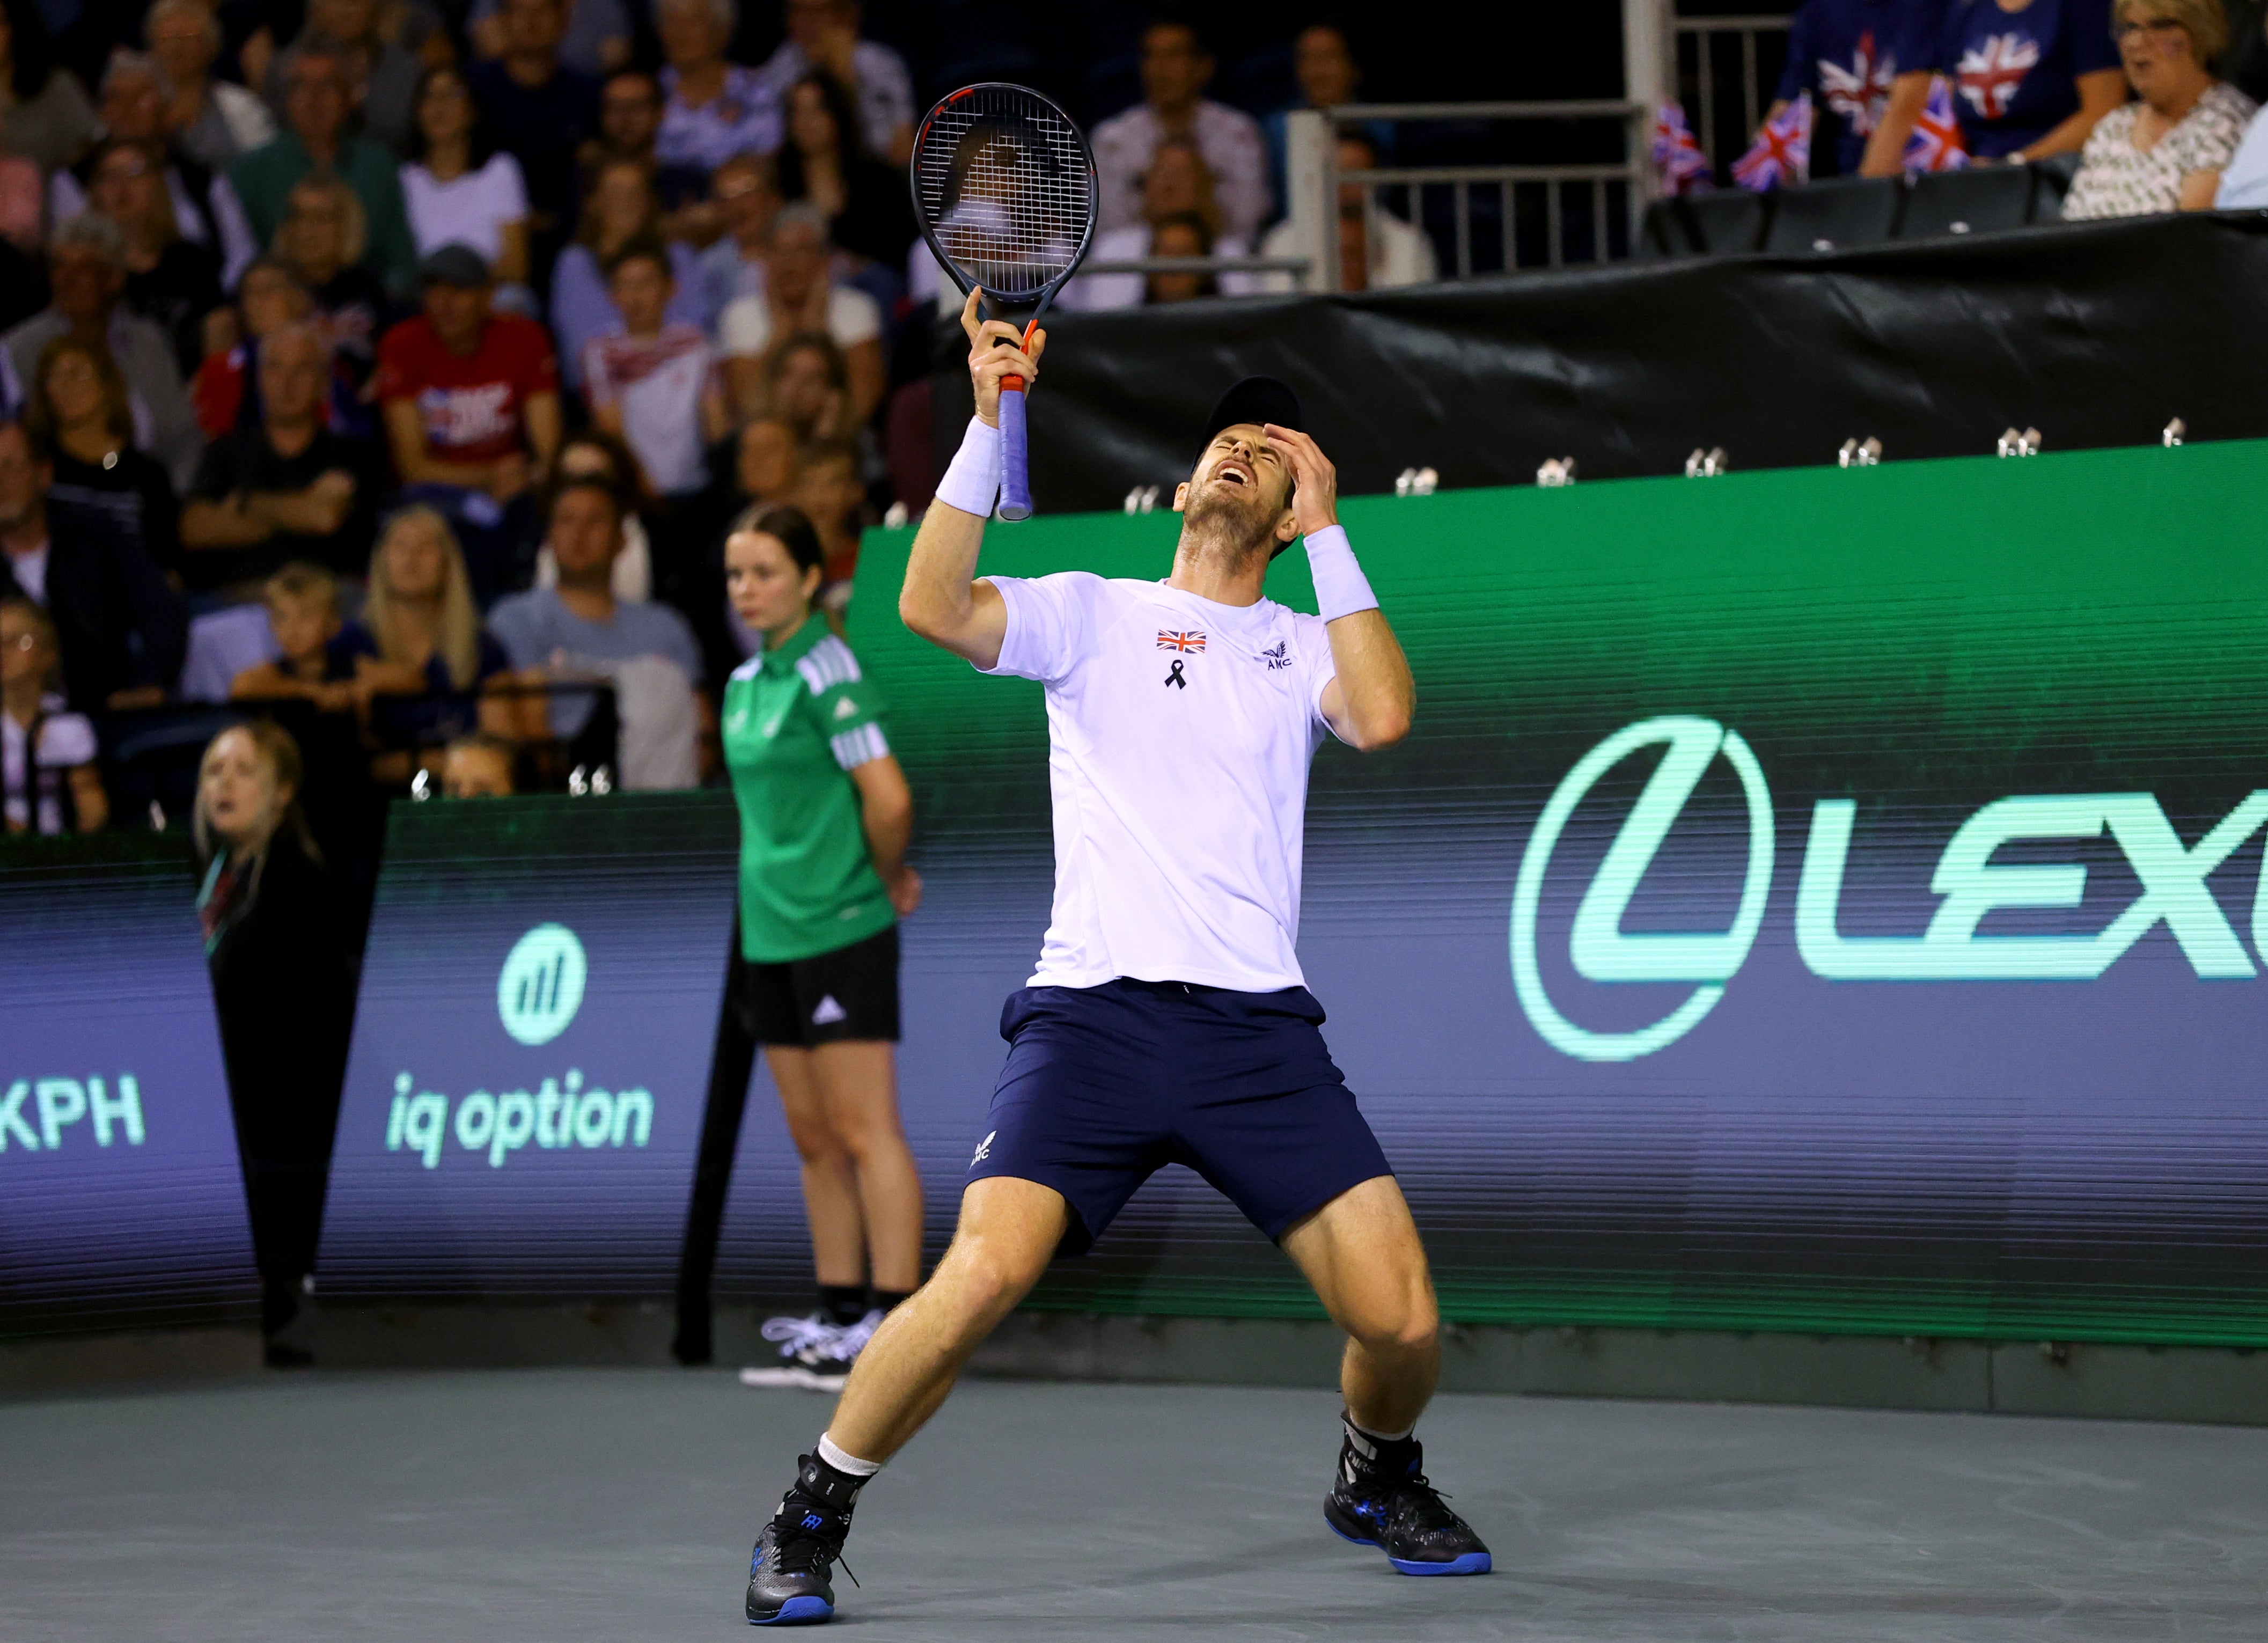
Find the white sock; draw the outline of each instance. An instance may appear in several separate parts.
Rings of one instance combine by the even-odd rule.
[[[832,1469],[850,1476],[861,1478],[871,1477],[881,1470],[882,1462],[867,1461],[852,1456],[836,1445],[829,1435],[822,1434],[817,1448],[817,1457]]]
[[[1354,1421],[1351,1414],[1343,1414],[1343,1421],[1352,1432],[1377,1442],[1399,1442],[1409,1439],[1414,1434],[1414,1424],[1400,1432],[1391,1433],[1377,1432],[1364,1426]]]

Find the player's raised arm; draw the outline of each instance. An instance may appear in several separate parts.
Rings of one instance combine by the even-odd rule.
[[[917,534],[899,602],[901,617],[910,630],[985,669],[997,666],[1006,631],[1006,608],[998,591],[973,578],[985,522],[991,513],[1002,475],[998,410],[1002,378],[1020,375],[1028,387],[1035,383],[1047,334],[1035,332],[1028,355],[1020,346],[1020,332],[1009,323],[977,320],[978,291],[971,291],[961,319],[970,341],[969,366],[977,412]]]
[[[1295,480],[1292,509],[1298,530],[1307,540],[1320,607],[1327,626],[1336,676],[1322,694],[1320,706],[1337,738],[1365,752],[1393,744],[1407,734],[1414,711],[1415,680],[1398,640],[1372,593],[1336,517],[1336,472],[1311,438],[1302,432],[1271,424],[1263,430],[1270,443],[1285,453]]]

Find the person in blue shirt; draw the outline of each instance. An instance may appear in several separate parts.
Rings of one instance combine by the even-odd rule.
[[[2257,114],[2249,125],[2236,151],[2219,180],[2213,204],[2217,210],[2268,209],[2268,114]]]
[[[1934,55],[1942,0],[1806,0],[1790,20],[1788,58],[1766,118],[1775,117],[1805,92],[1810,95],[1815,116],[1810,158],[1814,175],[1889,174],[1899,168],[1895,150],[1886,168],[1876,166],[1872,136],[1881,126],[1896,86],[1912,70],[1924,69]]]
[[[2129,90],[2111,31],[2109,0],[1948,0],[1933,67],[1950,78],[1965,146],[1974,160],[2021,163],[2082,149],[2097,120],[2126,101]]]

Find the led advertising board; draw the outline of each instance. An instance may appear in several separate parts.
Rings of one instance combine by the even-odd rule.
[[[0,1336],[84,1329],[257,1323],[259,1307],[242,1175],[186,841],[182,837],[118,833],[57,839],[19,837],[0,841]]]
[[[397,804],[393,810],[366,954],[318,1265],[320,1288],[328,1296],[520,1297],[656,1296],[672,1293],[685,1224],[733,917],[736,838],[729,795],[697,792]]]
[[[2235,443],[1347,500],[1342,517],[1415,667],[1419,709],[1408,741],[1369,756],[1327,743],[1312,775],[1300,954],[1331,1044],[1418,1210],[1448,1315],[1464,1321],[2268,1344],[2268,919],[2261,916],[2268,563],[2254,525],[2268,444]],[[1038,686],[981,677],[886,621],[854,615],[851,639],[893,705],[892,739],[915,782],[928,903],[907,927],[902,1095],[940,1231],[949,1219],[1000,1061],[999,1002],[1030,974],[1052,884],[1045,729]],[[1245,1314],[1310,1308],[1289,1266],[1192,1176],[1167,1170],[1088,1259],[1056,1269],[1041,1303],[1086,1308]],[[1164,575],[1177,522],[1162,515],[1059,517],[987,532],[982,571]],[[719,1265],[720,1290],[768,1278],[792,1217],[736,1181]],[[869,537],[852,610],[888,614],[908,546],[904,534]],[[1278,560],[1270,593],[1312,609],[1302,554]],[[743,1178],[778,1197],[793,1172],[744,1146]]]

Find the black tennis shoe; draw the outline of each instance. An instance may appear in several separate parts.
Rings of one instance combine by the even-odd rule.
[[[1491,1572],[1491,1553],[1469,1525],[1451,1509],[1422,1473],[1422,1449],[1414,1438],[1383,1443],[1347,1429],[1335,1487],[1323,1505],[1327,1524],[1345,1539],[1381,1548],[1396,1571],[1412,1576],[1468,1575]]]
[[[830,1579],[832,1566],[841,1559],[858,1491],[865,1480],[845,1477],[811,1455],[800,1456],[799,1477],[762,1532],[753,1551],[744,1607],[747,1622],[758,1625],[818,1624],[832,1618],[836,1599]]]

